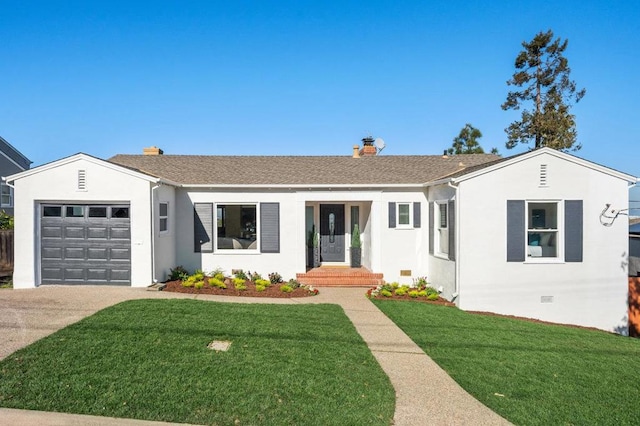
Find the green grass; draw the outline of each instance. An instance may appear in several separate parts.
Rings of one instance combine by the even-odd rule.
[[[336,305],[259,305],[229,304],[187,300],[141,300],[124,302],[99,312],[15,353],[0,363],[0,406],[18,408],[199,424],[389,424],[393,415],[395,396],[390,382],[340,307]],[[216,353],[206,347],[213,339],[233,341],[229,351]]]
[[[528,425],[640,425],[640,340],[622,337],[603,332],[466,313],[455,308],[415,303],[373,300],[375,304],[403,330],[465,389],[490,408],[515,424]]]

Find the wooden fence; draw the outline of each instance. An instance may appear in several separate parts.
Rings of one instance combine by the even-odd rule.
[[[10,276],[13,274],[14,264],[14,230],[0,230],[0,277]]]

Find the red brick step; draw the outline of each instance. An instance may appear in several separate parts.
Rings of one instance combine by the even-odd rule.
[[[297,274],[296,278],[300,283],[317,287],[371,287],[384,283],[383,274],[379,273],[374,273],[365,268],[332,267],[324,266],[325,267],[314,268],[304,273]]]

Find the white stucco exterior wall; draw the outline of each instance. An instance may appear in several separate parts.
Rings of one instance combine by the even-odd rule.
[[[154,203],[153,212],[153,234],[155,239],[153,248],[154,274],[151,280],[162,282],[166,280],[170,274],[170,270],[176,266],[176,246],[177,224],[181,219],[177,215],[175,196],[176,188],[169,185],[153,185],[152,190]],[[160,224],[159,207],[160,203],[168,203],[168,230],[165,232],[160,232]]]
[[[465,310],[484,311],[534,318],[559,323],[576,324],[625,333],[627,324],[627,272],[625,261],[628,248],[628,221],[626,216],[619,216],[608,228],[600,223],[600,214],[607,203],[618,210],[628,207],[628,181],[596,169],[545,153],[541,153],[506,167],[460,182],[457,197],[460,212],[457,222],[460,243],[458,252],[459,274],[459,307]],[[570,263],[555,259],[529,258],[524,262],[507,262],[506,244],[507,238],[507,200],[550,201],[583,200],[583,262]],[[547,164],[548,185],[540,186],[540,164]],[[564,218],[559,211],[560,227],[564,228]],[[561,233],[559,242],[565,241]]]
[[[148,286],[152,280],[150,251],[151,241],[150,180],[139,174],[94,158],[80,154],[42,167],[27,171],[25,175],[15,180],[15,205],[14,288],[33,288],[40,284],[39,273],[39,204],[45,202],[74,202],[126,203],[130,204],[131,246],[131,274],[132,286],[139,287]],[[78,173],[79,169],[86,170],[86,190],[78,191]]]
[[[448,300],[455,300],[457,295],[456,280],[456,261],[450,260],[446,257],[435,254],[428,254],[429,261],[428,266],[429,272],[428,277],[428,281],[431,286],[437,289],[442,287],[442,291],[441,295]],[[437,185],[439,186],[430,187],[428,191],[428,198],[429,202],[444,201],[449,201],[455,198],[456,193],[455,189],[447,185]],[[434,222],[438,216],[438,212],[434,210]],[[426,226],[428,232],[429,220],[428,215]],[[426,254],[429,247],[427,242]],[[431,238],[430,234],[427,238]],[[456,220],[458,215],[456,213]],[[458,208],[456,203],[456,209]]]

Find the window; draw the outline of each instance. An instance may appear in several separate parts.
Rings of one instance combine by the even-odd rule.
[[[216,212],[217,216],[216,220],[218,233],[217,238],[217,249],[228,250],[238,250],[257,249],[257,206],[254,204],[241,205],[228,204],[224,205],[217,205]]]
[[[62,217],[62,207],[58,206],[43,206],[43,217]]]
[[[442,255],[448,255],[449,251],[449,235],[448,212],[448,206],[447,202],[436,202],[437,210],[438,215],[435,222],[436,226],[436,234],[435,232],[436,240],[436,253]]]
[[[583,229],[584,217],[582,200],[569,200],[559,201],[537,200],[532,201],[518,200],[507,200],[507,262],[539,261],[548,260],[570,262],[583,262]]]
[[[410,227],[411,223],[410,204],[408,203],[398,203],[398,227]]]
[[[13,190],[10,186],[5,183],[1,183],[0,188],[1,194],[0,205],[3,207],[13,207]]]
[[[553,258],[558,257],[559,253],[558,248],[559,235],[558,222],[558,202],[527,202],[527,256],[531,258],[540,257],[549,257]]]
[[[84,210],[83,206],[67,206],[66,209],[66,217],[69,218],[73,217],[74,218],[79,218],[84,217]]]
[[[164,233],[168,232],[168,203],[160,203],[159,206],[159,231],[160,233]]]
[[[129,208],[127,207],[112,207],[111,210],[111,217],[114,218],[129,218]]]
[[[90,206],[89,209],[88,216],[91,218],[106,218],[107,216],[107,208],[102,206]]]

